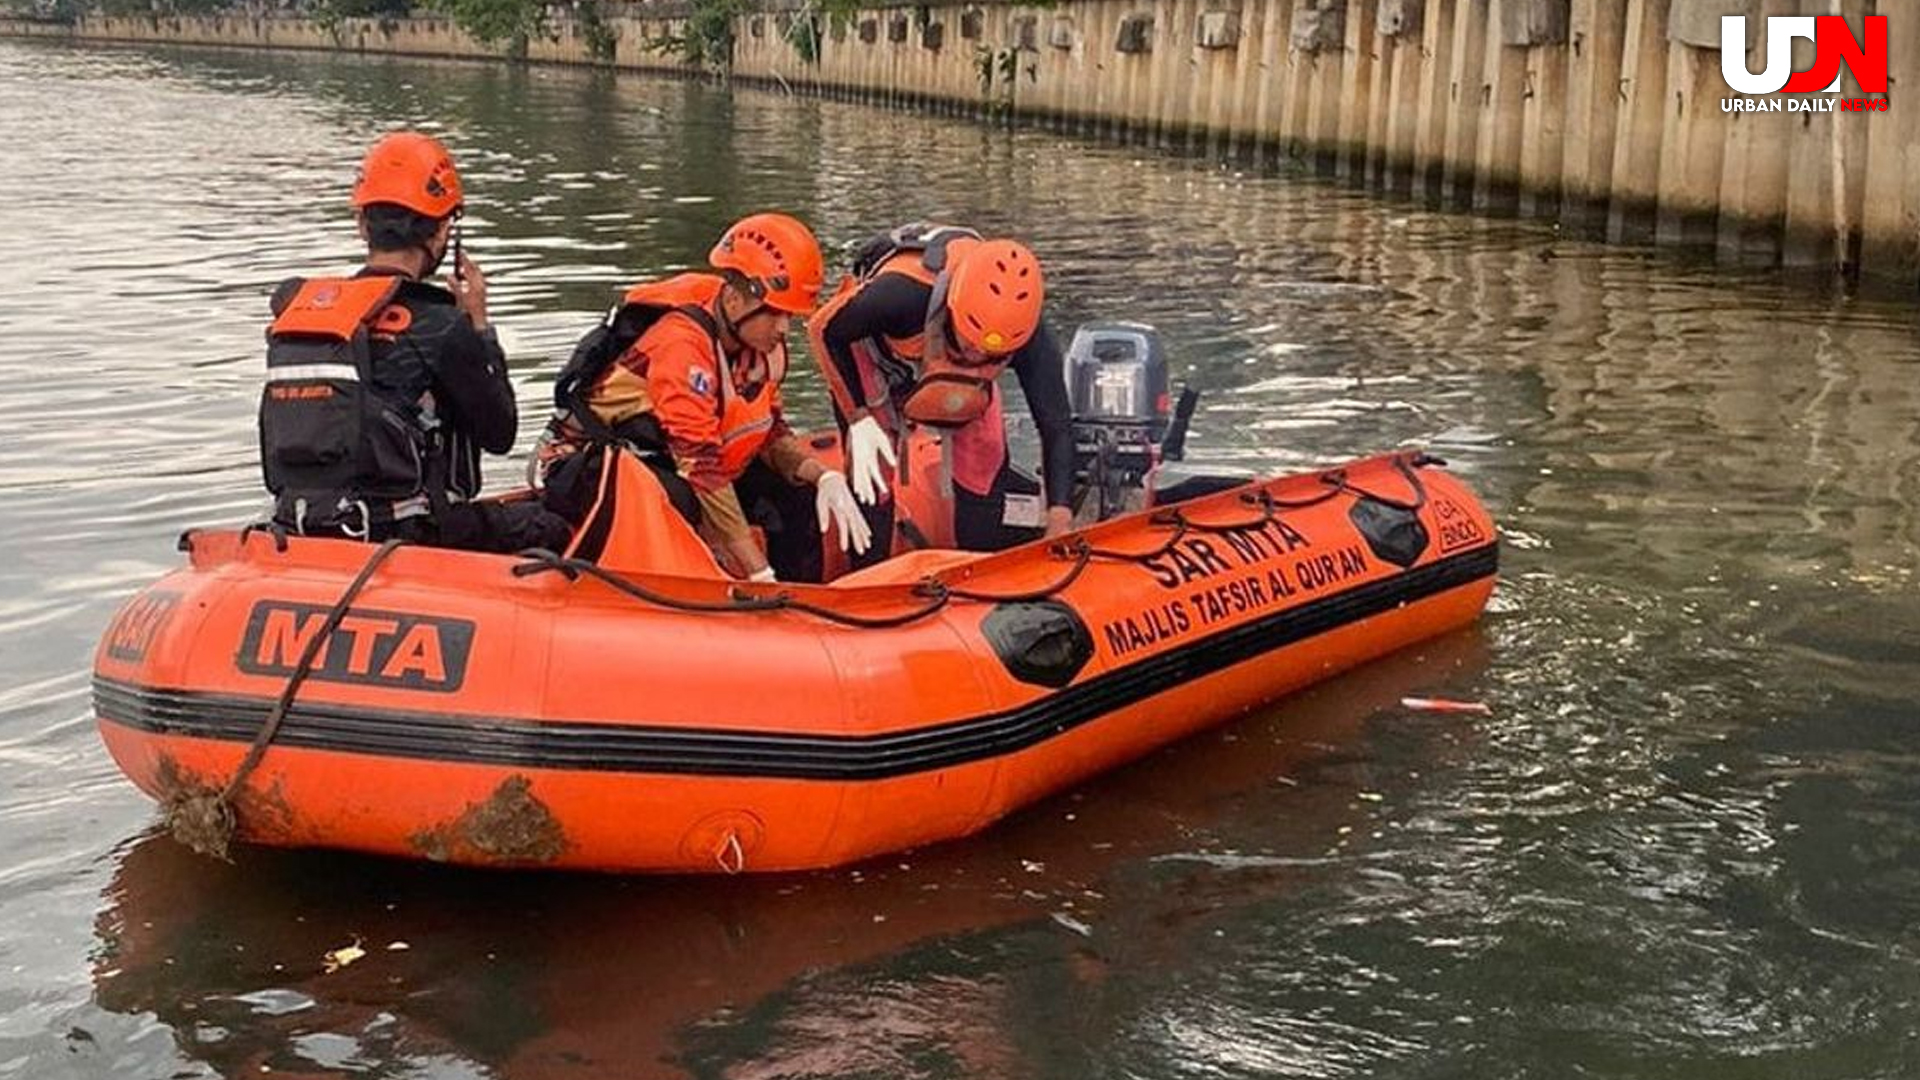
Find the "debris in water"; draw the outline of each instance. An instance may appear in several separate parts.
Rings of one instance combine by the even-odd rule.
[[[324,957],[325,973],[331,974],[366,956],[366,952],[361,946],[360,939],[356,938],[352,944],[327,952]]]
[[[1060,925],[1084,937],[1091,937],[1091,929],[1087,924],[1061,913],[1052,913],[1051,918]]]
[[[1446,713],[1464,713],[1480,715],[1492,715],[1491,706],[1484,703],[1435,698],[1406,697],[1400,700],[1403,707],[1419,711]]]

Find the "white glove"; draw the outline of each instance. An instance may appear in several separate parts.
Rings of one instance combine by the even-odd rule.
[[[823,535],[837,525],[840,550],[864,554],[871,545],[872,534],[870,526],[861,513],[844,474],[838,471],[828,470],[822,473],[816,483],[816,512]]]
[[[769,565],[748,575],[747,581],[770,583],[777,581],[774,569]]]
[[[884,458],[888,467],[897,466],[897,460],[889,438],[874,417],[866,416],[852,424],[847,433],[847,457],[852,487],[860,502],[870,506],[876,504],[879,496],[888,490],[880,460]]]

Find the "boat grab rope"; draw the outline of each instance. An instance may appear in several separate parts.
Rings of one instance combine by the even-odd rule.
[[[1424,453],[1395,455],[1392,461],[1393,467],[1403,475],[1414,494],[1412,502],[1403,502],[1358,487],[1348,482],[1346,469],[1336,469],[1322,475],[1322,482],[1332,485],[1335,491],[1351,493],[1357,498],[1376,502],[1395,510],[1415,514],[1424,507],[1428,499],[1427,489],[1414,470],[1429,465],[1445,465],[1444,461]]]
[[[1191,532],[1219,534],[1259,529],[1272,522],[1282,510],[1306,509],[1345,495],[1415,513],[1427,502],[1428,492],[1415,469],[1446,462],[1424,453],[1396,454],[1391,464],[1407,481],[1415,496],[1412,502],[1399,501],[1352,484],[1345,469],[1329,470],[1316,477],[1326,489],[1301,499],[1281,499],[1264,489],[1240,494],[1241,503],[1261,509],[1256,519],[1228,522],[1206,522],[1191,520],[1179,506],[1151,514],[1148,526],[1172,530],[1166,539],[1149,550],[1134,552],[1095,547],[1079,537],[1050,547],[1052,557],[1072,560],[1061,577],[1044,586],[1023,592],[995,593],[962,588],[929,575],[913,585],[913,594],[926,602],[898,615],[862,616],[803,600],[788,592],[757,594],[732,586],[726,600],[693,600],[662,594],[580,558],[566,557],[541,548],[520,552],[527,561],[511,568],[516,578],[556,571],[572,582],[588,576],[627,596],[664,609],[692,613],[732,613],[789,611],[810,615],[834,624],[859,629],[893,629],[936,614],[954,600],[992,604],[1041,602],[1052,598],[1075,583],[1094,559],[1141,564],[1166,556]]]
[[[165,822],[175,839],[197,852],[225,860],[237,825],[233,802],[275,738],[298,691],[356,599],[379,566],[406,541],[392,538],[380,544],[367,559],[358,573],[329,610],[316,633],[309,638],[281,692],[235,773],[219,791],[205,788],[178,793],[168,802],[164,814]]]
[[[945,595],[933,596],[923,606],[902,614],[887,616],[862,616],[839,611],[802,600],[786,592],[758,596],[734,586],[725,601],[692,600],[672,596],[649,589],[628,578],[610,572],[586,560],[561,556],[545,549],[531,549],[520,553],[528,561],[514,566],[511,571],[518,578],[551,571],[560,573],[571,581],[583,576],[590,577],[630,597],[664,609],[693,613],[734,613],[790,610],[812,615],[837,624],[863,629],[882,629],[900,626],[932,614],[946,603]]]

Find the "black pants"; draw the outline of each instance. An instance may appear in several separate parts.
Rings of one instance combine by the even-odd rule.
[[[493,553],[514,553],[536,547],[560,553],[571,540],[572,529],[568,522],[533,501],[500,502],[480,501],[449,505],[442,514],[407,518],[393,524],[392,535],[410,542],[439,547]]]
[[[764,463],[756,459],[732,484],[749,523],[759,527],[765,535],[768,561],[780,581],[820,583],[824,574],[822,540],[815,505],[814,488],[789,483]],[[697,496],[690,484],[668,465],[650,459],[649,464],[674,505],[693,526],[701,525],[702,516]]]
[[[310,526],[306,535],[361,540],[372,543],[395,539],[426,546],[491,553],[510,554],[537,547],[560,553],[571,540],[572,526],[534,501],[499,502],[489,501],[449,504],[442,513],[408,517],[385,525],[375,524],[365,535],[342,526],[320,527]]]

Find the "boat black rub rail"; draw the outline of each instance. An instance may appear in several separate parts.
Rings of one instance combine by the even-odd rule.
[[[1493,576],[1499,567],[1497,542],[1212,634],[1048,695],[1022,707],[891,734],[830,736],[653,726],[629,723],[533,720],[302,702],[292,705],[275,742],[277,746],[463,764],[578,771],[837,780],[876,780],[945,768],[1016,753],[1112,712],[1146,701],[1166,686],[1217,672],[1282,647]],[[152,688],[96,676],[92,687],[95,712],[99,720],[152,734],[251,743],[272,707],[272,698]]]

